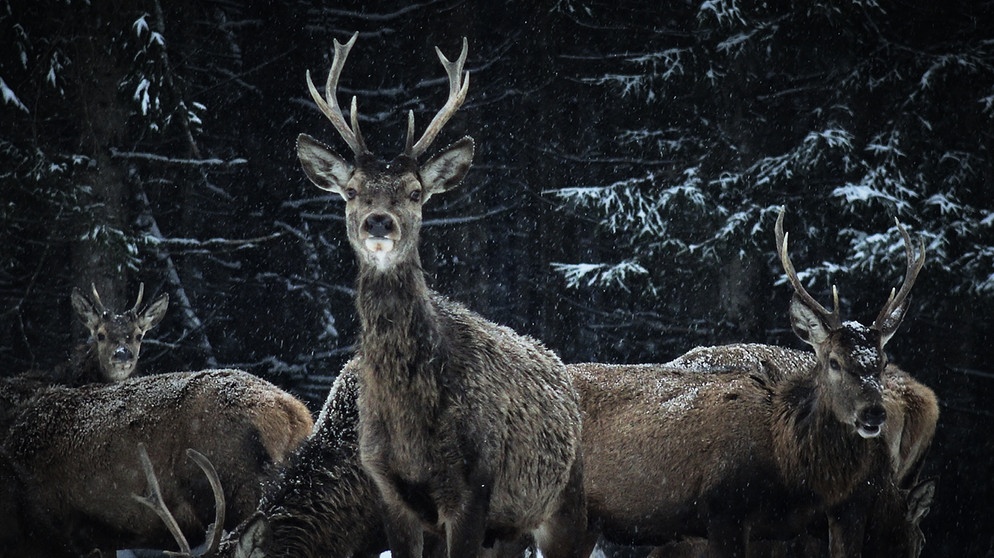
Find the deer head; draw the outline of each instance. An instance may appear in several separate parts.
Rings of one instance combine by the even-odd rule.
[[[911,237],[898,221],[897,226],[904,240],[908,268],[900,291],[893,290],[872,326],[867,327],[858,322],[840,320],[838,290],[833,285],[833,310],[829,311],[819,303],[804,289],[787,254],[787,235],[783,230],[784,209],[781,209],[775,228],[777,249],[783,266],[794,291],[789,310],[792,328],[799,337],[814,348],[817,360],[816,369],[817,381],[825,388],[824,393],[836,417],[840,422],[852,425],[861,437],[870,438],[878,436],[887,415],[882,402],[882,374],[887,362],[883,347],[899,327],[908,307],[908,295],[924,263],[925,253],[924,244],[920,243],[918,259],[914,258]]]
[[[306,175],[318,188],[339,194],[345,201],[348,238],[362,265],[383,272],[393,269],[399,263],[416,257],[423,204],[433,195],[459,186],[471,164],[474,147],[472,138],[464,137],[419,166],[417,160],[427,150],[445,124],[464,102],[468,90],[469,76],[463,72],[468,46],[464,38],[461,55],[456,62],[449,61],[436,46],[436,52],[448,75],[450,86],[448,100],[430,123],[421,138],[414,142],[414,111],[409,112],[406,146],[402,153],[390,162],[379,161],[367,148],[359,129],[357,102],[353,96],[351,107],[351,129],[344,117],[336,99],[337,84],[347,56],[359,33],[355,33],[345,46],[334,40],[334,59],[327,80],[323,100],[307,73],[308,88],[318,106],[353,151],[354,161],[348,162],[322,143],[305,134],[298,135],[297,152]]]
[[[142,283],[134,306],[122,314],[117,314],[107,309],[101,301],[95,285],[92,285],[92,300],[88,298],[76,287],[71,296],[72,305],[89,331],[94,344],[99,368],[103,381],[108,382],[122,381],[132,374],[136,366],[142,340],[145,334],[162,320],[168,305],[168,295],[164,294],[139,313],[139,307],[142,301],[144,287]]]

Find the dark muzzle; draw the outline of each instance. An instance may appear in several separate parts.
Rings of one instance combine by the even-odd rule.
[[[857,420],[857,430],[860,435],[865,438],[872,438],[878,436],[885,421],[887,414],[885,409],[882,405],[876,404],[862,409],[859,414]]]
[[[388,215],[384,214],[372,214],[365,221],[365,227],[367,232],[374,237],[387,237],[393,230],[394,226],[392,218]]]
[[[134,357],[133,353],[126,347],[120,347],[115,350],[111,357],[112,361],[123,362],[131,361]]]

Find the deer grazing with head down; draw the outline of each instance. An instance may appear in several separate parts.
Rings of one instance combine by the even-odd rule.
[[[617,543],[660,545],[687,537],[707,538],[709,555],[747,557],[750,540],[790,538],[827,516],[830,557],[859,556],[868,537],[895,537],[893,556],[915,556],[917,542],[913,540],[918,518],[882,518],[872,513],[871,504],[912,511],[897,485],[930,442],[936,415],[934,395],[927,389],[909,395],[886,392],[887,363],[883,348],[906,315],[908,295],[924,262],[924,247],[914,259],[910,237],[901,227],[909,263],[902,288],[891,295],[872,327],[840,320],[837,301],[831,313],[814,300],[801,285],[788,256],[782,212],[776,224],[777,250],[794,291],[790,307],[791,325],[800,338],[815,348],[814,357],[770,347],[768,351],[713,348],[711,358],[689,359],[667,365],[574,365],[570,367],[583,404],[585,484],[591,530]],[[877,519],[873,534],[865,531],[868,517]],[[890,430],[886,421],[901,418],[901,427]],[[908,402],[906,406],[888,404],[888,397]],[[690,365],[707,365],[707,374]]]
[[[227,503],[226,528],[231,529],[256,510],[264,479],[310,433],[313,422],[305,404],[270,383],[235,369],[150,375],[111,384],[92,384],[76,387],[31,384],[21,377],[0,381],[0,397],[16,405],[1,410],[4,428],[0,442],[0,495],[4,496],[0,517],[0,557],[77,557],[96,549],[110,557],[115,549],[165,547],[173,539],[158,517],[130,497],[145,491],[137,447],[141,442],[160,473],[163,499],[174,511],[178,528],[189,536],[202,535],[213,514],[211,492],[198,469],[184,459],[188,447],[203,453],[217,467]]]
[[[78,347],[68,366],[57,374],[59,382],[69,385],[80,385],[88,383],[108,383],[121,381],[131,376],[136,369],[141,344],[145,334],[162,320],[168,306],[168,294],[164,293],[144,309],[139,310],[143,298],[144,286],[142,282],[133,308],[119,314],[107,309],[102,302],[95,286],[92,286],[92,299],[85,296],[78,288],[74,288],[71,298],[72,304],[90,334],[89,340]]]
[[[310,436],[287,457],[264,484],[257,510],[204,553],[205,558],[303,558],[376,556],[388,548],[381,518],[382,505],[379,491],[360,463],[358,435],[358,359],[352,359],[342,370],[331,388]],[[167,507],[162,516],[170,515]],[[181,549],[184,543],[177,537]]]
[[[354,162],[349,162],[306,134],[298,136],[297,152],[307,177],[317,186],[344,198],[347,236],[359,262],[356,304],[361,323],[359,387],[359,437],[361,462],[384,497],[387,537],[395,557],[420,557],[425,529],[445,538],[449,557],[474,556],[484,547],[533,532],[546,557],[577,555],[577,538],[554,535],[577,532],[584,524],[579,413],[576,396],[565,368],[557,356],[536,341],[487,320],[427,288],[418,250],[423,204],[434,195],[457,187],[470,167],[475,143],[466,136],[420,165],[418,161],[467,96],[468,74],[462,75],[467,51],[465,39],[459,60],[451,62],[437,51],[449,78],[449,98],[416,142],[413,113],[409,113],[407,143],[401,155],[384,164],[365,147],[353,97],[350,129],[335,98],[339,75],[357,34],[344,46],[335,41],[335,53],[323,100],[307,76],[311,96],[353,151]]]

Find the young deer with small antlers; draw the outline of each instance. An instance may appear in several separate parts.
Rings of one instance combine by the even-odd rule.
[[[314,139],[303,134],[298,137],[298,155],[308,178],[321,189],[339,194],[345,201],[347,235],[359,262],[356,303],[361,322],[359,411],[360,457],[385,500],[388,539],[395,557],[421,557],[424,528],[445,537],[449,557],[475,556],[482,547],[532,532],[547,557],[579,555],[577,537],[552,535],[578,532],[584,526],[579,411],[571,380],[558,357],[538,342],[489,321],[427,288],[417,247],[424,203],[432,196],[457,187],[470,167],[475,144],[466,136],[420,165],[418,161],[467,96],[469,74],[462,75],[467,51],[465,39],[459,60],[451,62],[437,51],[449,78],[449,98],[415,143],[413,112],[409,114],[406,146],[400,157],[383,164],[368,150],[359,131],[355,97],[349,127],[335,99],[339,75],[357,34],[344,46],[335,41],[335,53],[323,100],[307,76],[311,95],[355,154],[351,164]]]
[[[141,283],[135,305],[123,313],[119,314],[107,309],[102,302],[95,286],[92,286],[92,299],[88,298],[76,287],[71,296],[72,305],[89,331],[90,339],[78,347],[68,366],[57,374],[59,383],[78,385],[89,383],[109,383],[121,381],[131,376],[136,369],[141,344],[145,334],[162,320],[168,306],[168,294],[164,293],[143,310],[139,311],[145,286]]]
[[[902,449],[894,459],[887,435],[888,405],[884,390],[886,359],[882,348],[895,332],[907,311],[907,297],[924,262],[924,246],[915,260],[909,234],[901,228],[909,264],[902,287],[891,295],[872,327],[839,319],[837,296],[833,312],[824,308],[803,288],[788,257],[782,212],[776,223],[777,250],[794,292],[790,307],[791,325],[800,338],[815,348],[814,359],[795,351],[769,359],[765,352],[715,348],[711,358],[695,361],[713,368],[705,373],[689,369],[693,359],[669,365],[575,365],[570,367],[583,403],[585,480],[590,526],[614,542],[659,545],[688,536],[705,537],[712,556],[748,556],[749,539],[779,539],[796,535],[819,517],[828,517],[830,557],[860,556],[867,535],[895,537],[894,556],[915,556],[917,518],[874,518],[887,524],[874,526],[878,533],[864,532],[875,500],[891,509],[910,509],[896,483],[932,438],[935,415],[891,407],[927,427],[895,445]],[[925,394],[921,406],[935,405]]]

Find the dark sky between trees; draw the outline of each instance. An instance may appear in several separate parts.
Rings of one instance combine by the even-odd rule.
[[[361,2],[36,2],[0,0],[0,361],[6,374],[58,365],[83,335],[68,301],[72,287],[95,283],[109,307],[126,308],[144,281],[147,299],[169,292],[171,309],[143,346],[142,365],[150,372],[221,366],[242,367],[292,390],[316,407],[357,339],[352,290],[355,269],[338,199],[309,185],[296,160],[294,140],[303,131],[343,152],[347,150],[306,93],[306,69],[322,84],[331,59],[331,40],[360,32],[338,88],[343,106],[355,95],[368,145],[386,158],[401,151],[408,109],[423,127],[446,98],[445,76],[433,47],[454,58],[464,36],[469,42],[470,97],[436,144],[472,135],[478,144],[473,167],[462,187],[428,202],[421,252],[431,286],[494,320],[541,339],[568,361],[648,362],[668,360],[697,345],[747,341],[802,346],[790,331],[785,313],[790,294],[773,249],[773,222],[784,205],[792,257],[811,293],[827,304],[832,283],[839,284],[844,316],[868,323],[903,276],[904,255],[895,217],[928,246],[928,261],[912,294],[912,311],[889,346],[890,357],[938,392],[944,407],[926,474],[940,476],[936,505],[924,523],[928,556],[981,556],[991,548],[992,440],[981,427],[994,413],[991,333],[994,296],[994,160],[994,4],[988,1],[917,2],[820,1],[800,3],[547,1],[509,4],[471,1]]]

